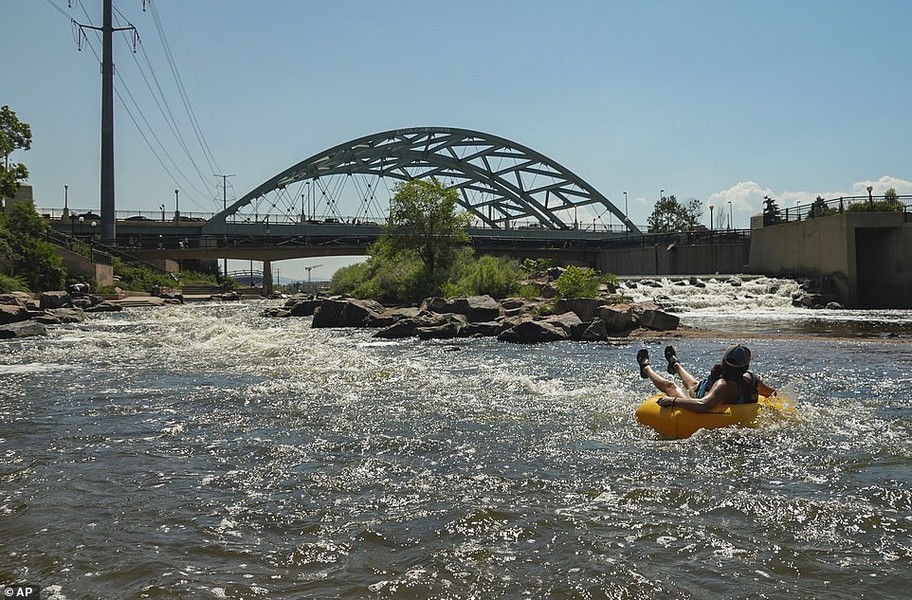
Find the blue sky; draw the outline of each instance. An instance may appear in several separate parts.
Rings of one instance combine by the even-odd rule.
[[[214,211],[221,205],[215,172],[232,173],[230,195],[238,197],[289,166],[328,147],[371,133],[412,126],[445,126],[479,130],[507,138],[545,154],[583,177],[621,207],[627,190],[632,221],[644,224],[660,191],[717,205],[716,219],[731,201],[733,225],[745,228],[768,193],[783,207],[825,196],[863,194],[866,185],[912,195],[912,128],[909,27],[912,23],[912,3],[903,1],[575,2],[499,1],[425,2],[322,2],[298,0],[154,0],[155,11],[142,11],[142,0],[115,0],[116,10],[138,29],[143,48],[135,55],[125,37],[117,37],[115,57],[120,95],[136,100],[129,113],[118,102],[116,120],[117,208],[153,211],[162,203],[172,207],[175,188],[181,188],[181,211]],[[66,184],[71,208],[98,207],[100,75],[96,55],[101,46],[92,32],[79,52],[70,20],[100,24],[102,0],[2,0],[0,21],[7,25],[0,41],[0,105],[7,104],[33,129],[33,148],[12,157],[28,165],[38,206],[61,207]],[[201,151],[161,44],[161,27],[212,160]],[[149,149],[130,117],[147,120],[171,159]],[[161,115],[171,110],[190,152],[185,152]],[[148,87],[161,87],[165,106],[157,105]]]

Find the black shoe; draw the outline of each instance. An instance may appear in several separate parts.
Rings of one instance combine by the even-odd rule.
[[[640,370],[640,376],[645,379],[649,378],[645,371],[645,367],[650,366],[649,354],[647,349],[643,348],[644,349],[639,350],[636,356],[637,363],[639,364]]]
[[[667,368],[667,372],[671,374],[676,374],[674,366],[680,362],[676,355],[675,349],[671,345],[667,345],[664,351],[664,355],[668,363]]]

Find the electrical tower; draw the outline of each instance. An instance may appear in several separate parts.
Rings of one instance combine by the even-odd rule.
[[[100,194],[101,230],[102,240],[106,243],[116,243],[115,209],[114,132],[114,91],[113,32],[118,31],[133,30],[135,44],[136,30],[134,26],[113,28],[113,0],[103,0],[103,23],[101,27],[76,23],[80,29],[91,29],[101,32],[103,45],[101,69],[102,77],[101,112],[101,161]]]

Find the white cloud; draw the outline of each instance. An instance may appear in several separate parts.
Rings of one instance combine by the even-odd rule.
[[[764,196],[769,196],[775,199],[780,208],[792,207],[796,204],[811,204],[819,195],[827,200],[841,197],[866,196],[868,185],[873,187],[872,193],[876,196],[884,194],[891,187],[900,195],[912,195],[912,181],[905,180],[890,176],[884,176],[877,180],[855,182],[847,189],[835,191],[788,191],[776,192],[753,181],[740,182],[728,189],[710,195],[705,205],[714,205],[723,212],[727,210],[727,205],[730,201],[734,211],[755,214],[762,212]]]

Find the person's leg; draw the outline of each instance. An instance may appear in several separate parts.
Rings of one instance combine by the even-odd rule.
[[[695,394],[696,390],[699,385],[699,381],[690,374],[683,366],[677,357],[674,347],[670,345],[664,349],[665,357],[668,363],[668,372],[680,376],[685,386],[691,395]]]
[[[640,373],[641,377],[650,379],[657,389],[670,397],[683,398],[689,397],[676,383],[671,380],[666,378],[653,369],[649,360],[648,351],[644,348],[639,351],[636,358],[640,368]]]

